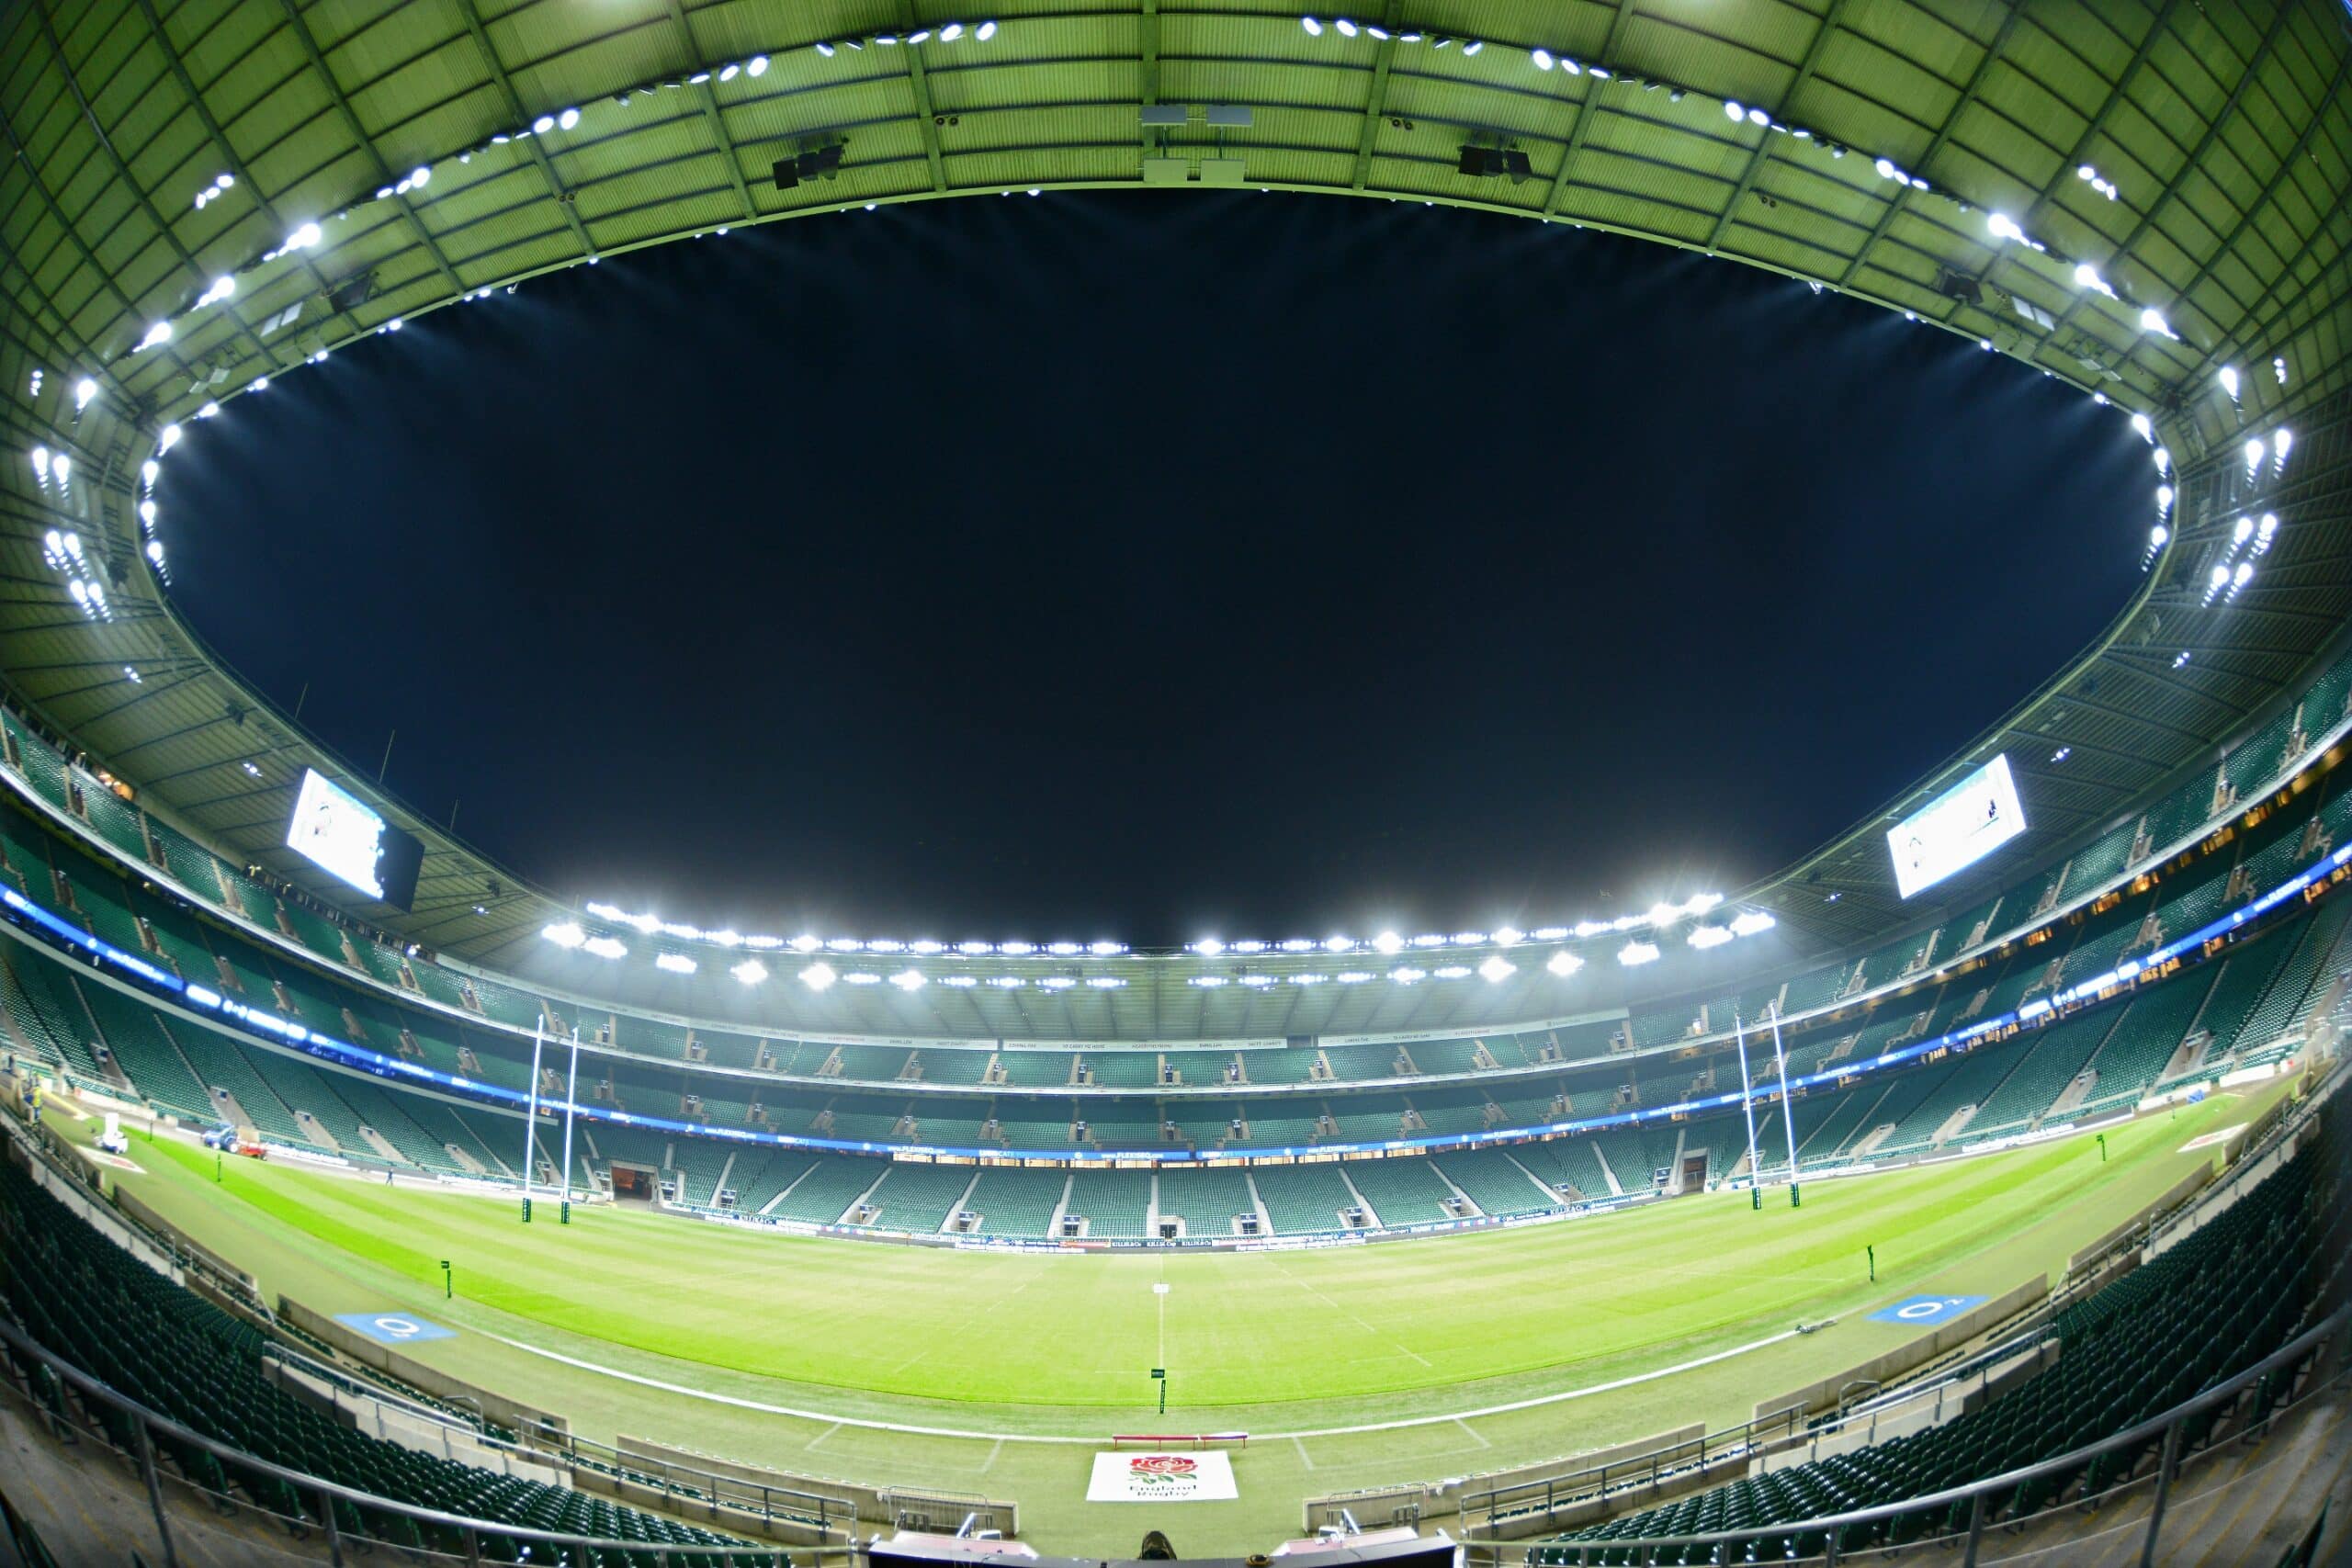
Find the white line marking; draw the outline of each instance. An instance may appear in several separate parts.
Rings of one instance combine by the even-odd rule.
[[[987,1441],[1099,1446],[1107,1437],[1034,1435],[928,1427],[847,1416],[773,1404],[662,1381],[573,1357],[483,1330],[475,1330],[484,1337],[543,1359],[662,1392],[763,1413],[882,1431]],[[1464,1412],[1403,1418],[1391,1421],[1287,1432],[1252,1434],[1263,1440],[1298,1439],[1394,1430],[1488,1416],[1570,1401],[1639,1384],[1708,1366],[1795,1337],[1797,1330],[1789,1329],[1693,1359],[1601,1383]]]
[[[1471,1427],[1460,1417],[1454,1417],[1454,1424],[1461,1427],[1462,1431],[1482,1449],[1490,1449],[1492,1444]]]
[[[837,1420],[823,1432],[807,1444],[805,1451],[813,1451],[840,1429],[842,1423]]]
[[[1295,1437],[1290,1439],[1296,1450],[1301,1463],[1305,1469],[1311,1472],[1317,1468],[1308,1455],[1303,1441]]]
[[[1001,1450],[1003,1439],[1000,1437],[991,1447],[987,1459],[978,1468],[978,1473],[985,1474],[991,1470]]]

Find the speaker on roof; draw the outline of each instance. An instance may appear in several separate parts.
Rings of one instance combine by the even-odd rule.
[[[1940,268],[1935,286],[1937,291],[1962,303],[1980,306],[1983,302],[1983,290],[1976,279],[1947,268]]]
[[[797,187],[800,181],[797,160],[790,158],[775,160],[772,167],[772,176],[777,190],[787,190]]]

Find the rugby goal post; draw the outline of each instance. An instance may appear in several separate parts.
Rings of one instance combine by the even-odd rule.
[[[1188,1446],[1198,1449],[1213,1444],[1228,1444],[1246,1448],[1250,1435],[1245,1432],[1176,1434],[1129,1434],[1114,1435],[1112,1439],[1115,1450],[1130,1443],[1159,1448]]]

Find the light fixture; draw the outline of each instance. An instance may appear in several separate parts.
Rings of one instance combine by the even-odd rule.
[[[1733,934],[1726,927],[1718,925],[1698,925],[1691,930],[1687,940],[1692,948],[1703,950],[1710,949],[1733,941]]]
[[[1761,910],[1746,910],[1736,916],[1730,923],[1730,929],[1736,936],[1745,937],[1772,929],[1776,923],[1774,917]]]
[[[1573,975],[1584,966],[1584,960],[1575,953],[1563,949],[1554,953],[1546,963],[1546,969],[1555,976],[1566,977]]]
[[[1488,957],[1477,968],[1478,975],[1490,984],[1499,984],[1516,972],[1517,966],[1497,953]]]
[[[1377,952],[1385,955],[1392,955],[1402,950],[1405,945],[1404,940],[1394,930],[1385,930],[1372,940],[1370,945]]]
[[[980,41],[987,41],[994,37],[998,29],[998,24],[994,19],[982,22],[975,32],[975,38]]]
[[[1403,985],[1414,984],[1427,977],[1427,971],[1418,967],[1407,965],[1392,969],[1388,976],[1393,982]]]
[[[770,66],[770,60],[768,56],[762,54],[753,56],[747,63],[745,69],[748,75],[753,78],[761,77]]]
[[[1738,102],[1732,100],[1725,100],[1724,106],[1724,113],[1729,119],[1736,123],[1744,120],[1746,112],[1744,107]]]
[[[832,967],[825,962],[820,961],[802,968],[798,976],[801,982],[811,989],[821,992],[832,986],[838,976]]]
[[[758,985],[768,977],[769,972],[763,964],[755,959],[745,959],[731,967],[729,972],[738,982],[746,986]]]
[[[93,378],[84,378],[77,382],[74,389],[76,412],[83,411],[96,395],[98,390],[97,383]]]
[[[1660,950],[1656,944],[1648,942],[1636,940],[1630,942],[1617,953],[1617,956],[1621,965],[1634,966],[1657,961],[1660,954]]]
[[[541,933],[542,937],[558,946],[567,949],[576,949],[583,945],[587,939],[584,931],[577,922],[567,921],[545,926]]]
[[[582,950],[590,954],[609,960],[616,960],[627,955],[628,948],[616,939],[607,936],[599,936],[588,939],[582,945]]]
[[[927,978],[920,970],[910,967],[889,976],[889,983],[909,994],[922,987],[927,982]]]
[[[2240,400],[2241,388],[2241,377],[2234,366],[2223,366],[2217,374],[2217,384],[2234,404]]]
[[[658,954],[655,961],[657,968],[674,974],[690,975],[697,971],[698,965],[693,958],[681,953],[664,952]]]
[[[580,110],[575,107],[566,107],[558,118],[558,123],[562,130],[569,130],[576,127],[580,119]]]

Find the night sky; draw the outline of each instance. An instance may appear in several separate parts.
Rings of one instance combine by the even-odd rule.
[[[1941,761],[2091,638],[2132,592],[2150,476],[2121,414],[1958,337],[1755,270],[1604,235],[1403,204],[1193,192],[972,199],[807,220],[623,256],[420,319],[233,404],[172,458],[161,498],[182,611],[246,678],[319,736],[371,773],[394,728],[388,788],[545,887],[748,931],[1147,942],[1569,920],[1752,880],[1819,844]]]

